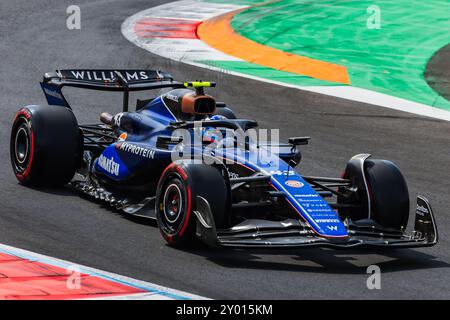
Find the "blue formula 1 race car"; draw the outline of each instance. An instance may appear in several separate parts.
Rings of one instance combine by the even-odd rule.
[[[396,248],[430,246],[437,243],[438,235],[431,207],[425,197],[417,196],[414,231],[406,232],[410,203],[407,185],[397,166],[390,161],[373,159],[369,154],[359,154],[350,159],[341,178],[318,177],[301,175],[293,169],[301,160],[300,146],[308,143],[309,137],[292,137],[285,143],[264,142],[248,132],[256,131],[257,124],[254,120],[239,119],[230,108],[204,92],[204,88],[216,85],[209,82],[175,82],[168,73],[154,70],[60,70],[45,74],[41,84],[49,106],[32,105],[22,108],[17,112],[12,129],[10,148],[12,166],[17,179],[24,185],[44,186],[69,184],[77,191],[126,213],[156,219],[162,235],[169,244],[174,246],[193,245],[200,240],[213,247],[222,246],[244,248],[295,248],[317,246],[347,248],[363,246],[392,247]],[[79,125],[61,89],[66,86],[98,90],[123,92],[123,111],[117,114],[101,113],[99,124]],[[129,92],[158,89],[163,92],[155,98],[137,101],[135,111],[128,111]]]

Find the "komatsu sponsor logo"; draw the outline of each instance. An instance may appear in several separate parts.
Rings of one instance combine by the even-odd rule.
[[[150,149],[132,144],[133,143],[124,142],[119,146],[119,150],[133,154],[144,157],[144,158],[153,159],[155,154],[155,150]]]
[[[114,81],[117,77],[114,71],[78,71],[74,70],[76,71],[71,71],[71,73],[75,79],[79,80],[102,81]],[[139,81],[140,80],[148,80],[149,78],[148,73],[144,71],[126,72],[128,71],[123,72],[123,71],[119,73],[121,73],[128,81],[133,80]]]
[[[115,162],[113,158],[110,159],[104,156],[105,155],[100,155],[100,157],[98,159],[98,165],[106,171],[111,174],[118,176],[119,174],[120,165],[119,164]]]

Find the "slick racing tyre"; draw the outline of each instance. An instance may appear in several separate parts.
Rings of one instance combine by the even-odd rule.
[[[371,215],[372,219],[385,227],[397,229],[405,229],[409,218],[409,194],[406,182],[398,167],[390,161],[384,160],[368,159],[365,164],[365,169],[369,187],[369,191],[372,206]]]
[[[195,213],[197,196],[203,197],[209,203],[214,219],[216,228],[222,227],[226,220],[226,215],[229,209],[230,197],[229,186],[219,170],[212,166],[204,164],[197,164],[187,161],[179,163],[173,163],[166,168],[161,177],[158,183],[156,198],[156,215],[159,229],[163,237],[169,245],[180,247],[194,244],[196,239],[196,225],[197,219]]]
[[[367,159],[364,163],[364,169],[368,192],[361,187],[357,188],[357,197],[359,205],[359,209],[339,209],[340,216],[348,216],[354,220],[365,219],[369,218],[386,228],[391,228],[399,230],[403,230],[406,228],[409,216],[409,194],[406,182],[399,168],[391,161],[375,159]],[[362,181],[362,177],[356,177],[352,175],[361,175],[361,172],[355,173],[350,173],[346,171],[344,178],[354,181]],[[348,203],[348,201],[338,196],[338,202],[343,203]],[[370,214],[368,211],[368,204],[367,193],[370,197]]]
[[[13,171],[19,182],[25,185],[42,186],[51,186],[64,185],[71,180],[80,162],[82,149],[81,136],[76,119],[71,110],[67,108],[58,106],[40,106],[34,105],[20,109],[16,114],[12,128],[10,142],[10,154]]]

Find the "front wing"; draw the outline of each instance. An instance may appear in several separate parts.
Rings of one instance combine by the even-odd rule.
[[[364,247],[381,247],[406,248],[432,246],[438,242],[438,233],[432,209],[427,199],[418,195],[416,209],[414,230],[408,234],[402,231],[384,228],[367,220],[362,222],[345,221],[348,233],[347,237],[332,238],[317,236],[307,224],[298,220],[290,219],[283,221],[253,220],[247,220],[227,230],[216,230],[212,213],[208,202],[202,197],[197,197],[197,209],[195,213],[197,217],[197,236],[208,245],[215,247],[258,248],[292,248],[315,247],[349,248]]]

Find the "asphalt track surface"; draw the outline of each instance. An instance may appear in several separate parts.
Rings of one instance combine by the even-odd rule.
[[[6,244],[213,298],[245,299],[254,298],[320,299],[399,298],[450,298],[450,212],[450,123],[298,90],[285,88],[175,63],[152,55],[128,42],[119,31],[124,19],[137,12],[163,2],[118,0],[80,1],[82,21],[81,31],[70,31],[65,28],[66,8],[72,1],[4,1],[0,2],[0,100],[1,120],[0,143],[0,243]],[[127,217],[79,197],[68,188],[39,190],[20,186],[11,172],[9,157],[9,137],[12,117],[20,105],[43,104],[45,100],[38,84],[44,72],[67,67],[79,68],[160,68],[170,72],[179,80],[205,79],[218,81],[219,85],[215,92],[219,100],[226,101],[243,117],[257,118],[263,128],[281,128],[281,136],[312,135],[312,143],[304,149],[304,160],[299,170],[304,174],[339,175],[349,157],[357,153],[368,152],[375,156],[394,160],[403,170],[413,196],[419,192],[427,196],[433,205],[440,233],[440,244],[431,248],[397,251],[339,251],[320,249],[277,251],[200,250],[182,251],[166,246],[157,229],[151,224]],[[118,95],[79,92],[78,96],[71,95],[79,122],[93,122],[103,110],[118,111],[121,99]],[[382,273],[382,290],[366,289],[366,267],[372,264],[380,265]]]

